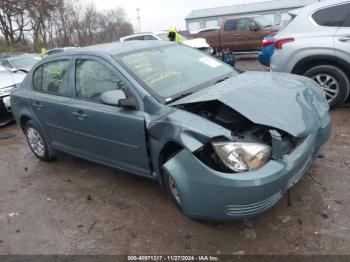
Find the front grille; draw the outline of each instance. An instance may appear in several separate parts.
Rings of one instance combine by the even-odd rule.
[[[282,197],[282,191],[280,191],[268,198],[260,202],[244,205],[226,205],[225,207],[226,215],[233,217],[238,217],[252,215],[263,211],[275,205]]]

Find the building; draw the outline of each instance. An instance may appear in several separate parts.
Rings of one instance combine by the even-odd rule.
[[[196,30],[201,28],[205,28],[219,26],[224,19],[232,17],[243,16],[249,16],[260,15],[264,16],[269,19],[275,24],[280,24],[290,19],[289,18],[288,11],[306,6],[307,5],[317,2],[320,0],[271,0],[273,1],[268,1],[246,4],[228,6],[205,9],[197,10],[192,11],[185,19],[188,32],[189,31]]]

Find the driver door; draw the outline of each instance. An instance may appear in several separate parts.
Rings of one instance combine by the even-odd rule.
[[[150,169],[146,145],[144,118],[144,112],[140,111],[126,109],[101,103],[100,97],[103,92],[124,88],[132,88],[123,76],[111,65],[102,59],[87,57],[83,59],[77,59],[75,63],[75,87],[76,99],[75,104],[71,106],[70,113],[75,123],[77,138],[75,142],[75,146],[78,154],[89,159],[142,175],[150,175]]]

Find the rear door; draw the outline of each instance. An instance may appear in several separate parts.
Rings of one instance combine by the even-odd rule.
[[[33,75],[33,91],[28,99],[33,113],[34,113],[39,123],[43,128],[53,145],[57,147],[68,147],[74,141],[73,124],[67,110],[74,101],[72,89],[69,81],[72,77],[72,68],[73,64],[72,60],[66,59],[62,59],[60,60],[52,61],[44,64],[36,69]]]
[[[343,5],[344,9],[348,9],[348,13],[347,16],[342,24],[338,29],[335,35],[334,42],[334,44],[336,51],[337,56],[343,60],[348,61],[346,62],[350,63],[350,3]]]
[[[235,51],[238,47],[238,43],[237,38],[239,35],[237,31],[237,20],[235,19],[231,19],[226,21],[223,27],[220,32],[220,37],[221,47],[223,51],[227,50],[231,51]]]
[[[129,171],[144,175],[150,175],[150,169],[146,143],[144,112],[139,110],[131,110],[101,103],[100,97],[103,92],[124,88],[132,90],[132,86],[128,82],[111,64],[103,59],[95,57],[85,56],[76,60],[75,65],[75,84],[76,100],[70,109],[70,115],[74,117],[75,125],[75,131],[78,136],[75,143],[79,150],[79,154],[85,157]]]

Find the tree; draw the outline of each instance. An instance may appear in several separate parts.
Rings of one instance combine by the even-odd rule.
[[[22,40],[24,40],[24,32],[29,30],[28,28],[27,30],[28,22],[26,9],[27,1],[21,0],[23,1],[9,0],[0,0],[0,31],[5,39],[7,44],[12,44],[17,43]]]

